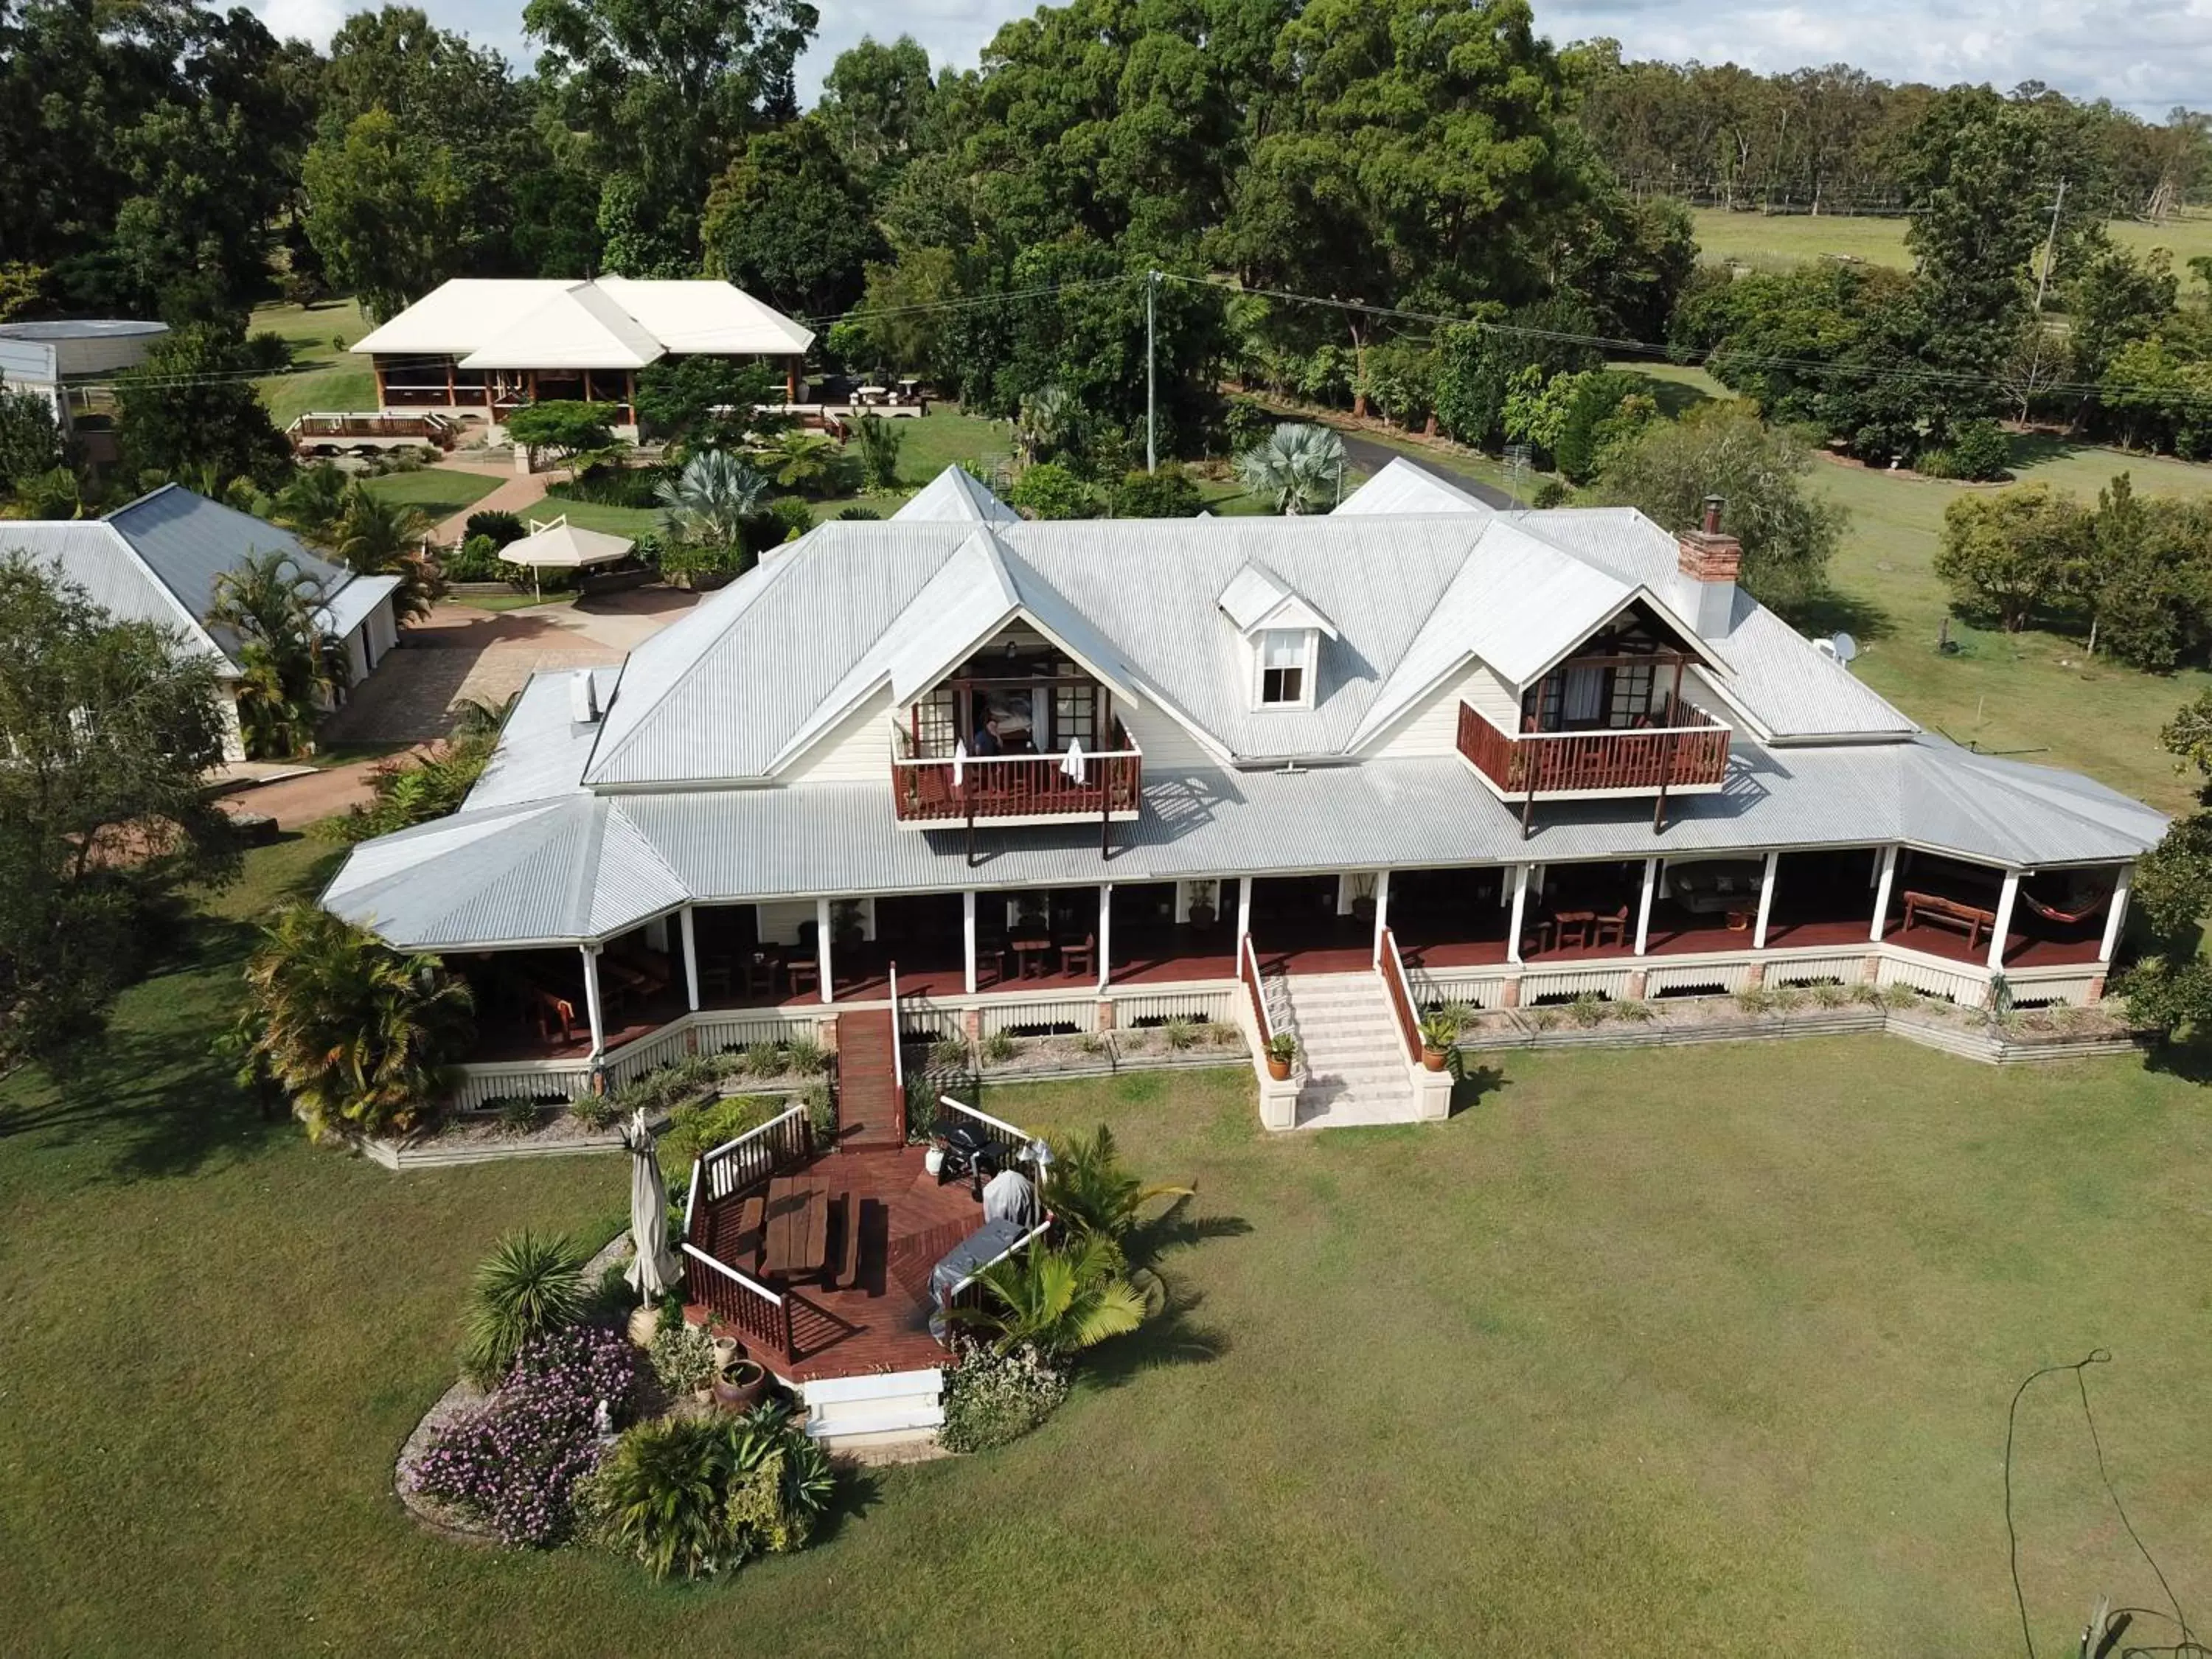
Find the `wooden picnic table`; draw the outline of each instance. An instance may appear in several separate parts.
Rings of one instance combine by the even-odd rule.
[[[1997,918],[1993,911],[1944,896],[1909,890],[1905,895],[1904,926],[1908,931],[1921,921],[1964,933],[1970,950],[1978,947],[1985,929],[1993,933]]]
[[[817,1278],[826,1267],[830,1198],[825,1181],[817,1175],[802,1174],[772,1179],[769,1184],[764,1224],[763,1270],[771,1276],[789,1279]]]

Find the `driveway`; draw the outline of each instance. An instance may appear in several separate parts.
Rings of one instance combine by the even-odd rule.
[[[1444,458],[1425,454],[1412,456],[1361,434],[1338,429],[1352,462],[1371,475],[1395,459],[1405,459],[1471,494],[1492,507],[1503,510],[1514,510],[1525,505],[1505,490],[1453,467]]]
[[[537,672],[612,665],[699,602],[700,595],[662,587],[648,587],[560,604],[531,606],[497,614],[457,604],[439,605],[429,617],[401,631],[399,646],[340,709],[323,722],[319,735],[322,742],[412,744],[447,735],[459,704],[470,700],[497,706],[516,694]]]
[[[295,830],[323,818],[342,814],[356,805],[366,805],[373,797],[368,777],[383,759],[371,759],[299,774],[226,794],[216,803],[222,810],[234,814],[256,813],[273,817],[281,830]]]

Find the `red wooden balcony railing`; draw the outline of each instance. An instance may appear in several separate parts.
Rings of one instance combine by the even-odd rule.
[[[1731,730],[1685,702],[1676,701],[1666,714],[1664,726],[1624,730],[1510,734],[1502,732],[1474,706],[1462,702],[1457,744],[1461,754],[1509,798],[1600,791],[1642,792],[1716,787],[1726,780]]]
[[[1114,723],[1112,750],[1083,755],[1079,779],[1063,754],[953,757],[915,756],[909,734],[896,726],[892,777],[895,811],[900,822],[951,824],[1000,819],[1135,816],[1142,796],[1142,755],[1118,722]]]

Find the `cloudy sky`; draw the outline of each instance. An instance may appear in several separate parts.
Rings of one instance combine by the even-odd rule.
[[[1888,79],[1988,81],[2003,89],[2037,78],[2078,96],[2102,96],[2157,119],[2175,105],[2212,103],[2212,0],[1826,0],[1808,4],[1752,5],[1736,0],[1537,0],[1538,23],[1558,43],[1600,35],[1620,39],[1631,56],[1737,62],[1768,71],[1844,60]],[[810,98],[836,54],[866,34],[914,33],[939,64],[969,67],[1001,21],[1030,9],[1022,0],[817,0],[823,19],[817,40],[801,66],[802,93]],[[417,0],[433,18],[526,63],[531,53],[519,30],[522,0]],[[325,40],[341,17],[368,0],[250,0],[277,33]]]

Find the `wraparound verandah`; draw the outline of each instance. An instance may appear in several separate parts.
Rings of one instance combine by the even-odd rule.
[[[689,906],[598,945],[449,956],[477,991],[480,1040],[471,1073],[560,1075],[548,1093],[579,1093],[596,1070],[615,1083],[659,1045],[724,1047],[817,1032],[836,1011],[887,1004],[895,963],[902,1020],[915,1029],[1093,1029],[1174,1017],[1227,1018],[1240,940],[1249,935],[1263,971],[1357,971],[1377,962],[1388,927],[1420,999],[1496,1005],[1590,991],[1637,996],[1746,988],[1774,963],[1777,981],[1887,977],[1960,1001],[1979,1002],[1992,973],[2005,973],[2019,1000],[2094,1000],[2124,920],[2130,866],[2026,874],[1892,847],[1602,860],[848,896]]]

